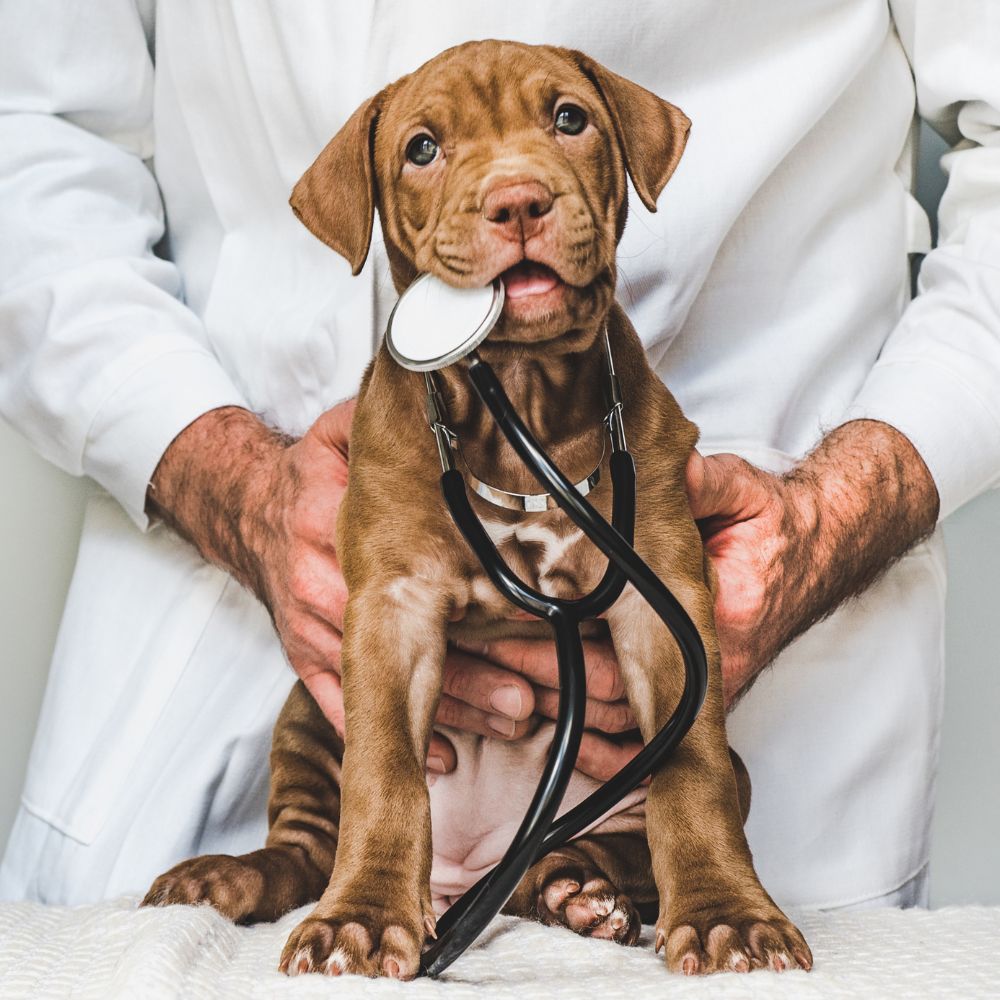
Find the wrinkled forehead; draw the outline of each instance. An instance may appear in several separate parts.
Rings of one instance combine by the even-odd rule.
[[[478,42],[448,50],[393,86],[379,123],[386,137],[422,128],[429,129],[440,142],[448,143],[449,138],[498,137],[528,125],[538,125],[550,117],[557,100],[571,100],[596,113],[601,102],[597,89],[569,56],[556,50],[504,42]]]

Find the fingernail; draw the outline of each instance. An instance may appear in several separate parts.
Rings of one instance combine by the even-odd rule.
[[[522,710],[522,698],[520,690],[516,686],[508,685],[495,690],[490,694],[489,701],[491,707],[501,715],[516,719]]]
[[[436,756],[430,756],[427,758],[426,769],[437,774],[446,774],[446,769],[443,758]]]
[[[515,730],[515,724],[513,720],[494,716],[487,716],[487,723],[489,727],[499,734],[507,738],[513,737]]]
[[[489,649],[488,643],[484,641],[464,640],[455,640],[453,644],[457,648],[474,655],[485,656]]]

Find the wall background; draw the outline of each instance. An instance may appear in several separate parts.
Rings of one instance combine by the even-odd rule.
[[[1000,781],[997,770],[1000,753],[1000,618],[1000,493],[991,494],[965,507],[945,523],[950,565],[947,644],[949,668],[931,877],[932,905],[971,902],[1000,904]],[[0,422],[0,845],[4,844],[14,816],[61,609],[72,570],[88,485],[61,473],[38,458],[19,437]],[[924,130],[918,193],[925,206],[933,209],[944,183],[937,162],[944,147],[938,138]]]
[[[87,482],[72,478],[41,459],[0,418],[0,844],[5,844],[16,809],[60,615],[74,564],[86,496],[92,488]]]

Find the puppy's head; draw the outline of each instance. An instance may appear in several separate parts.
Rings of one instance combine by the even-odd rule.
[[[405,288],[419,273],[430,272],[456,287],[484,286],[500,275],[507,292],[503,315],[489,341],[540,346],[572,330],[577,350],[592,339],[611,303],[615,281],[615,248],[625,225],[627,171],[642,202],[651,210],[682,154],[690,123],[680,110],[576,51],[485,40],[448,50],[371,98],[354,113],[296,185],[290,202],[296,214],[315,235],[345,257],[357,274],[368,255],[375,207],[379,212],[396,288]]]

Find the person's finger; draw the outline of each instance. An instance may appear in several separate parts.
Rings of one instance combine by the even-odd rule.
[[[700,512],[707,504],[705,484],[705,459],[697,449],[692,449],[685,471],[685,487],[693,516],[697,518],[703,516]]]
[[[296,663],[303,663],[313,671],[329,669],[339,675],[342,649],[342,634],[327,621],[314,614],[302,611],[279,621],[279,632],[282,643],[293,666],[301,675]]]
[[[761,471],[738,456],[726,453],[704,457],[694,450],[686,466],[686,488],[693,517],[700,521],[709,520],[718,524],[729,524],[755,516],[766,506],[770,498]]]
[[[432,732],[428,750],[426,767],[431,774],[438,775],[451,773],[457,766],[457,755],[453,744],[443,734]]]
[[[443,692],[488,714],[498,715],[519,721],[527,719],[534,710],[535,703],[532,685],[524,677],[471,654],[450,648],[444,664],[443,673]]]
[[[346,456],[348,452],[351,428],[357,401],[354,397],[340,403],[325,412],[317,420],[314,426],[320,440],[329,447],[341,452]]]
[[[693,516],[697,520],[711,519],[725,521],[737,519],[743,515],[747,505],[748,493],[755,492],[752,474],[753,467],[735,455],[726,453],[704,457],[694,450],[686,468],[686,486]]]
[[[527,678],[535,685],[551,689],[559,688],[558,663],[554,643],[547,639],[501,639],[465,645],[461,648]],[[619,667],[610,640],[594,639],[583,642],[588,696],[601,701],[615,701],[624,696],[624,688]]]
[[[435,721],[439,724],[480,735],[510,740],[517,739],[526,734],[531,723],[527,720],[518,721],[484,712],[448,695],[441,696]]]
[[[625,696],[625,689],[620,667],[611,639],[600,639],[583,641],[588,698],[606,702],[617,702]]]
[[[613,776],[642,750],[643,744],[637,740],[630,740],[619,744],[604,737],[599,734],[587,731],[583,735],[576,764],[576,769],[601,782],[609,780]]]
[[[289,541],[295,540],[307,546],[306,554],[317,553],[325,561],[331,562],[328,572],[340,575],[341,571],[336,554],[336,525],[346,489],[349,468],[346,457],[338,453],[332,453],[329,446],[310,437],[301,446],[307,453],[299,457],[292,467],[300,478],[301,491],[284,514],[285,518],[284,529]],[[303,551],[301,546],[294,551],[294,566],[301,560]]]
[[[637,724],[634,716],[627,702],[623,701],[609,702],[588,698],[586,703],[585,724],[587,728],[606,733],[620,733],[635,729]],[[538,715],[551,719],[556,719],[558,715],[559,699],[559,692],[548,689],[538,689],[535,693],[535,711]]]
[[[311,669],[306,667],[298,672],[309,692],[327,719],[343,740],[346,736],[346,723],[341,682],[338,675],[328,670],[320,668]]]
[[[339,563],[331,553],[311,551],[299,559],[294,571],[287,580],[287,593],[294,603],[292,607],[302,614],[312,616],[319,628],[332,629],[338,634],[342,633],[344,612],[348,596],[347,588],[340,569]]]
[[[724,516],[731,512],[727,509],[732,506],[731,487],[731,477],[726,474],[732,471],[732,467],[727,460],[737,458],[732,455],[718,455],[705,457],[694,449],[686,467],[686,487],[693,517],[697,520],[711,517]]]
[[[486,641],[462,642],[455,643],[459,648],[477,657],[488,660],[512,673],[525,677],[534,684],[556,689],[559,685],[558,666],[554,643],[549,639],[536,639],[512,638]]]

